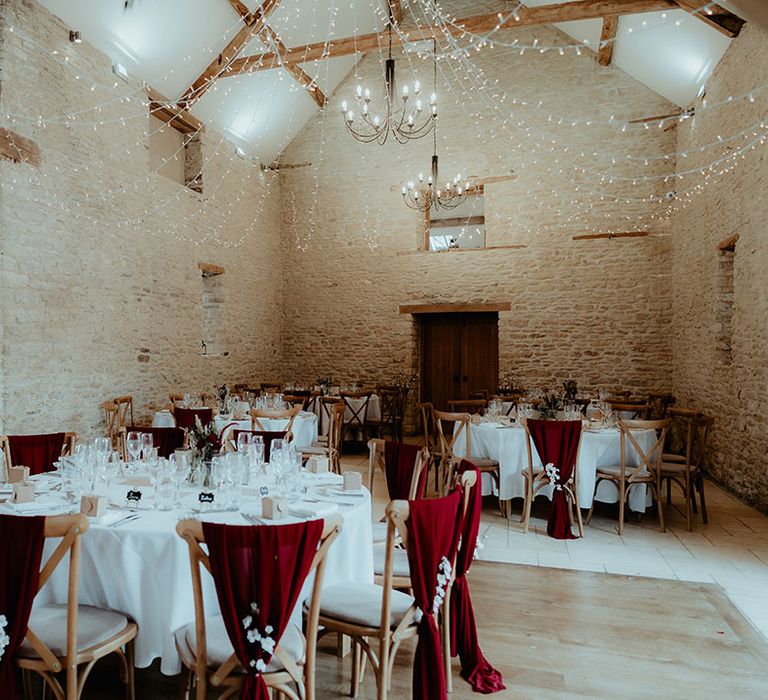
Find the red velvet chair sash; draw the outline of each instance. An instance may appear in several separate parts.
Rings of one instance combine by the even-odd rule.
[[[475,617],[466,574],[471,566],[474,556],[479,531],[482,506],[482,489],[481,474],[471,462],[462,459],[458,469],[459,474],[472,470],[476,470],[477,480],[470,493],[467,513],[463,522],[460,546],[457,554],[455,578],[450,600],[451,634],[451,655],[459,657],[461,664],[461,675],[472,687],[474,691],[486,694],[497,692],[506,688],[501,673],[488,662],[480,649]]]
[[[387,488],[390,500],[408,500],[410,496],[410,491],[416,459],[421,450],[420,446],[390,441],[386,441],[384,458],[386,481]],[[424,490],[424,482],[426,475],[426,470],[422,470],[419,480],[416,496],[420,498]]]
[[[581,421],[566,421],[536,420],[528,419],[528,426],[534,445],[541,461],[551,475],[550,480],[555,484],[547,527],[548,536],[559,539],[576,539],[572,534],[566,494],[562,487],[571,478],[577,459],[582,426]],[[547,465],[552,465],[557,471],[553,471]]]
[[[209,408],[192,408],[174,407],[174,413],[177,427],[185,429],[193,429],[196,423],[196,419],[198,416],[203,427],[211,424],[213,420],[213,409]]]
[[[25,637],[33,602],[37,592],[44,541],[45,518],[0,515],[0,697],[4,700],[16,700],[20,697],[13,662],[13,656]]]
[[[158,451],[158,456],[166,459],[178,449],[182,449],[184,445],[184,433],[183,429],[176,427],[154,427],[132,426],[126,428],[127,433],[133,431],[141,433],[151,434],[153,438],[153,445]]]
[[[239,696],[245,700],[269,700],[269,692],[261,674],[267,667],[287,625],[313,561],[323,530],[323,520],[277,526],[233,526],[203,522],[203,531],[209,552],[211,569],[225,626],[238,659],[247,673]]]
[[[446,700],[447,695],[443,665],[443,657],[440,638],[434,614],[439,609],[452,576],[452,567],[456,552],[462,503],[461,491],[456,490],[444,498],[415,500],[409,501],[408,542],[407,550],[411,576],[412,588],[416,604],[423,613],[418,629],[418,641],[414,660],[413,683],[413,700]]]
[[[262,436],[264,443],[264,461],[269,463],[271,446],[274,439],[285,439],[287,432],[285,431],[257,431],[237,430],[237,429],[233,431],[233,439],[236,447],[238,435],[242,433],[248,433],[254,436]]]
[[[53,464],[61,455],[65,439],[65,433],[54,433],[52,434],[8,436],[11,459],[14,466],[26,466],[30,468],[30,474],[37,474],[54,470]]]

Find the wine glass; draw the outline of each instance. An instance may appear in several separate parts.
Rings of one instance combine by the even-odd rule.
[[[142,449],[142,442],[141,433],[135,431],[131,431],[127,433],[126,442],[126,449],[130,457],[130,462],[135,462],[137,461]]]
[[[98,437],[94,439],[93,446],[95,450],[100,456],[102,459],[106,459],[108,455],[111,450],[111,442],[109,438],[105,437]]]
[[[181,507],[181,485],[189,475],[189,464],[184,458],[178,458],[175,452],[169,459],[170,465],[170,470],[171,478],[175,486],[175,500],[174,504],[177,508]]]
[[[142,460],[147,461],[151,459],[153,446],[153,435],[150,433],[141,433],[141,448]]]
[[[240,432],[237,437],[237,449],[238,453],[242,454],[246,454],[251,443],[253,437],[251,433],[245,432]]]

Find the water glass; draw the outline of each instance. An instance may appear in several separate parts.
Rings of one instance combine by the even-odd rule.
[[[153,443],[153,435],[150,433],[141,433],[141,450],[142,460],[146,462],[152,457]]]
[[[127,433],[126,442],[126,449],[130,458],[129,462],[136,462],[138,459],[142,449],[142,442],[141,433],[135,431],[131,431]]]
[[[176,452],[169,458],[171,478],[175,486],[175,507],[181,507],[181,485],[189,477],[189,464],[184,458],[178,459]]]
[[[246,454],[251,443],[253,437],[251,433],[245,432],[240,432],[237,437],[237,451],[241,454]]]

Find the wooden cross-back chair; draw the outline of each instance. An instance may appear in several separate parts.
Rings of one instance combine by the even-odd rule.
[[[12,452],[9,438],[14,437],[9,435],[0,435],[0,451],[2,452],[6,469],[10,467],[19,466],[32,466],[28,464],[20,464],[18,459],[14,459]],[[77,437],[77,433],[73,432],[63,432],[64,438],[61,451],[60,456],[69,456],[74,454]],[[8,476],[3,474],[0,468],[0,476],[5,477]],[[47,434],[42,434],[38,437],[44,438]]]
[[[341,404],[346,410],[346,406],[343,399],[337,396],[317,396],[317,404],[319,408],[319,433],[321,441],[326,438],[330,429],[331,421],[331,415],[334,406]]]
[[[131,395],[125,395],[114,398],[114,402],[118,407],[117,427],[120,428],[129,425],[134,425],[133,398]]]
[[[260,421],[260,419],[283,419],[288,421],[287,426],[279,429],[292,432],[293,423],[301,408],[296,406],[286,409],[251,409],[250,414],[253,424],[254,430],[266,431],[267,430]]]
[[[434,407],[430,402],[418,403],[418,408],[420,421],[420,425],[424,439],[424,445],[428,452],[429,456],[426,466],[427,470],[434,470],[434,487],[436,491],[439,489],[438,482],[440,459],[441,461],[441,449],[439,439],[435,425],[434,412]],[[425,484],[426,488],[428,481],[428,475]]]
[[[113,401],[104,401],[100,406],[104,414],[105,430],[105,435],[110,439],[113,449],[115,449],[117,445],[117,434],[119,429],[118,418],[119,406]]]
[[[261,392],[269,394],[274,394],[281,393],[283,389],[283,384],[279,382],[260,382],[260,388]]]
[[[189,549],[194,605],[194,622],[175,632],[175,643],[183,664],[183,684],[189,691],[191,684],[195,684],[197,700],[205,700],[209,686],[226,689],[218,697],[222,700],[238,695],[243,679],[243,670],[226,633],[221,640],[221,634],[209,635],[213,621],[221,618],[206,618],[204,603],[201,568],[211,573],[209,554],[201,547],[205,542],[202,524],[199,520],[183,520],[176,525],[177,534],[186,541]],[[322,585],[328,549],[340,532],[342,525],[341,515],[334,515],[324,520],[322,535],[308,575],[315,571],[315,576],[306,621],[306,638],[299,641],[304,648],[294,649],[289,640],[289,625],[276,647],[270,664],[262,675],[268,687],[275,689],[292,700],[315,700],[315,667],[320,591]],[[292,682],[299,688],[298,695],[291,686]],[[225,629],[222,621],[219,626]]]
[[[309,402],[309,394],[305,395],[291,394],[284,394],[283,398],[286,403],[294,407],[298,407],[300,411],[301,410],[306,410],[307,406]]]
[[[499,464],[496,460],[485,458],[480,458],[473,456],[471,442],[471,415],[467,413],[445,412],[434,410],[433,415],[439,443],[441,480],[440,492],[445,494],[450,476],[450,469],[452,462],[463,458],[473,463],[481,472],[490,474],[498,489],[500,485]],[[457,440],[464,433],[465,445],[465,455],[456,455],[454,450]],[[506,515],[504,502],[499,499],[499,507],[502,514]],[[453,434],[449,432],[448,425],[454,426]]]
[[[333,586],[321,595],[319,623],[325,633],[331,632],[350,636],[353,642],[351,696],[356,698],[367,658],[370,662],[376,676],[378,700],[387,700],[395,658],[401,643],[417,635],[419,612],[413,597],[398,589],[397,580],[394,574],[396,551],[403,551],[407,563],[407,550],[398,550],[395,546],[408,544],[409,502],[404,500],[396,500],[389,503],[386,509],[387,533],[384,567],[379,583],[371,584],[358,583]],[[441,635],[447,687],[451,691],[450,640],[450,593],[451,582],[446,587],[446,595],[441,608]],[[471,488],[476,482],[476,473],[470,470],[457,482],[463,493],[462,513],[466,513]],[[410,576],[403,586],[410,588]]]
[[[674,395],[667,393],[658,393],[654,392],[649,394],[646,402],[648,407],[645,418],[648,420],[661,420],[667,417],[669,409],[675,405],[677,399]]]
[[[448,401],[449,411],[456,413],[467,413],[474,416],[487,408],[487,401],[484,399],[468,399],[466,400],[452,400]]]
[[[529,428],[527,420],[523,420],[526,437],[527,459],[527,468],[522,473],[524,478],[526,493],[525,491],[523,510],[521,517],[524,534],[528,533],[530,524],[531,508],[537,494],[544,488],[553,483],[548,476],[544,467],[534,468],[533,456],[535,449],[534,441]],[[574,510],[580,537],[584,537],[584,530],[582,516],[578,501],[578,461],[583,435],[582,431],[579,436],[579,443],[576,454],[576,459],[570,479],[562,485],[569,505],[569,514],[571,525],[574,521]]]
[[[619,493],[619,515],[618,534],[623,536],[625,510],[631,488],[643,484],[652,491],[657,503],[659,524],[661,531],[665,531],[663,504],[661,497],[661,475],[660,470],[664,444],[671,422],[670,418],[662,420],[619,420],[617,424],[620,431],[620,464],[597,467],[592,503],[586,523],[590,523],[594,508],[594,497],[601,481],[610,481],[616,485]],[[632,431],[654,430],[657,436],[653,448],[647,452],[643,450]],[[639,465],[633,466],[627,464],[627,450],[631,445],[638,458]]]
[[[378,438],[374,438],[368,441],[369,454],[368,477],[368,489],[373,495],[373,485],[376,470],[379,469],[383,475],[386,483],[385,444],[385,440]],[[422,473],[428,462],[429,456],[429,452],[425,446],[418,453],[414,467],[408,499],[414,500],[420,496],[417,492]]]
[[[340,395],[345,405],[348,418],[345,414],[345,430],[350,430],[352,434],[352,438],[353,442],[357,442],[357,436],[358,430],[362,435],[362,439],[365,440],[365,432],[368,419],[368,413],[371,396],[373,392],[369,390],[362,390],[360,391],[341,391]],[[359,405],[355,406],[355,400],[360,400]]]
[[[631,420],[643,420],[648,413],[650,407],[646,401],[637,402],[615,401],[609,400],[605,402],[615,414],[624,413],[631,414],[625,418]]]
[[[402,441],[402,428],[405,404],[407,398],[408,388],[391,385],[384,385],[378,384],[375,389],[379,400],[380,416],[378,422],[369,421],[369,425],[375,432],[377,437],[382,438],[388,431],[393,441]]]
[[[302,460],[307,459],[313,456],[328,457],[332,472],[341,473],[340,462],[344,421],[344,416],[346,408],[344,402],[339,399],[326,404],[328,411],[328,431],[326,435],[318,438],[317,442],[311,446],[302,448]]]
[[[704,479],[703,462],[709,433],[714,423],[714,418],[694,410],[670,407],[667,413],[672,422],[669,435],[677,428],[683,441],[682,450],[679,454],[671,452],[664,452],[660,469],[662,486],[666,481],[667,491],[667,504],[671,505],[671,488],[673,481],[680,487],[686,502],[686,521],[688,530],[692,531],[692,515],[698,512],[696,501],[696,491],[698,491],[701,503],[702,521],[707,524],[708,520],[704,490]]]
[[[41,568],[38,585],[38,591],[42,588],[62,561],[69,561],[67,605],[46,605],[33,607],[25,639],[14,658],[24,675],[26,688],[30,688],[30,673],[39,674],[57,700],[80,700],[88,676],[97,660],[113,653],[117,655],[128,700],[134,700],[133,642],[138,630],[136,623],[119,613],[78,604],[80,568],[81,538],[88,528],[87,518],[82,515],[46,517],[44,533],[46,539],[62,538]],[[65,675],[63,688],[56,676],[61,673]]]

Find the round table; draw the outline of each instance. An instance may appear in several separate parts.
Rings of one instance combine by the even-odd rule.
[[[500,500],[525,497],[525,484],[522,472],[528,468],[525,429],[519,424],[508,425],[496,422],[482,422],[470,424],[471,456],[478,458],[490,458],[499,462],[500,486],[498,493],[490,475],[483,475],[483,495],[498,495]],[[620,434],[617,428],[590,428],[583,431],[577,464],[578,500],[581,508],[590,508],[594,497],[597,501],[611,503],[618,502],[618,490],[612,482],[603,481],[594,495],[597,468],[603,466],[618,465],[620,461]],[[631,489],[629,495],[629,507],[636,512],[644,512],[648,503],[647,487],[640,484]],[[641,449],[648,455],[657,441],[654,430],[632,431]],[[454,444],[454,453],[461,457],[466,456],[466,437],[463,431]],[[626,463],[630,466],[636,466],[641,462],[631,443],[627,445]],[[534,468],[541,468],[541,461],[533,448]],[[542,489],[540,493],[550,498],[553,488],[549,486]]]
[[[138,623],[139,630],[135,643],[135,665],[142,669],[160,657],[162,673],[170,675],[178,673],[181,667],[173,636],[176,630],[195,619],[188,548],[174,529],[180,517],[188,517],[197,495],[190,487],[184,490],[184,509],[163,512],[152,509],[152,488],[123,485],[117,489],[142,488],[147,492],[147,504],[138,510],[139,519],[115,526],[94,521],[82,539],[79,603],[124,612]],[[340,512],[343,520],[342,531],[329,550],[325,572],[324,586],[353,582],[373,583],[372,522],[370,494],[364,489],[356,495],[337,495],[329,490],[324,497],[329,501],[313,503],[301,501],[291,506],[313,511],[320,518]],[[68,567],[61,564],[37,596],[35,604],[66,604]],[[202,520],[244,525],[250,524],[238,511],[204,513],[194,516]],[[206,615],[217,615],[219,610],[212,577],[204,573],[203,580]],[[260,514],[260,501],[253,488],[243,487],[242,511]],[[310,475],[310,495],[319,499],[330,479],[327,475]],[[311,592],[312,579],[308,579],[293,615],[294,622],[301,623],[301,604]],[[48,541],[45,556],[52,551],[56,543]],[[108,512],[113,519],[120,511],[110,508]],[[298,518],[289,518],[279,523],[295,522]],[[111,489],[111,499],[115,501],[115,490]]]
[[[318,439],[318,416],[313,413],[301,411],[295,418],[292,425],[293,443],[298,450],[312,446]],[[254,430],[253,423],[251,418],[240,420],[228,420],[217,415],[214,419],[214,425],[221,438],[227,437],[221,431],[228,433],[231,430]],[[280,431],[285,430],[288,424],[288,419],[268,418],[258,418],[265,431]]]

